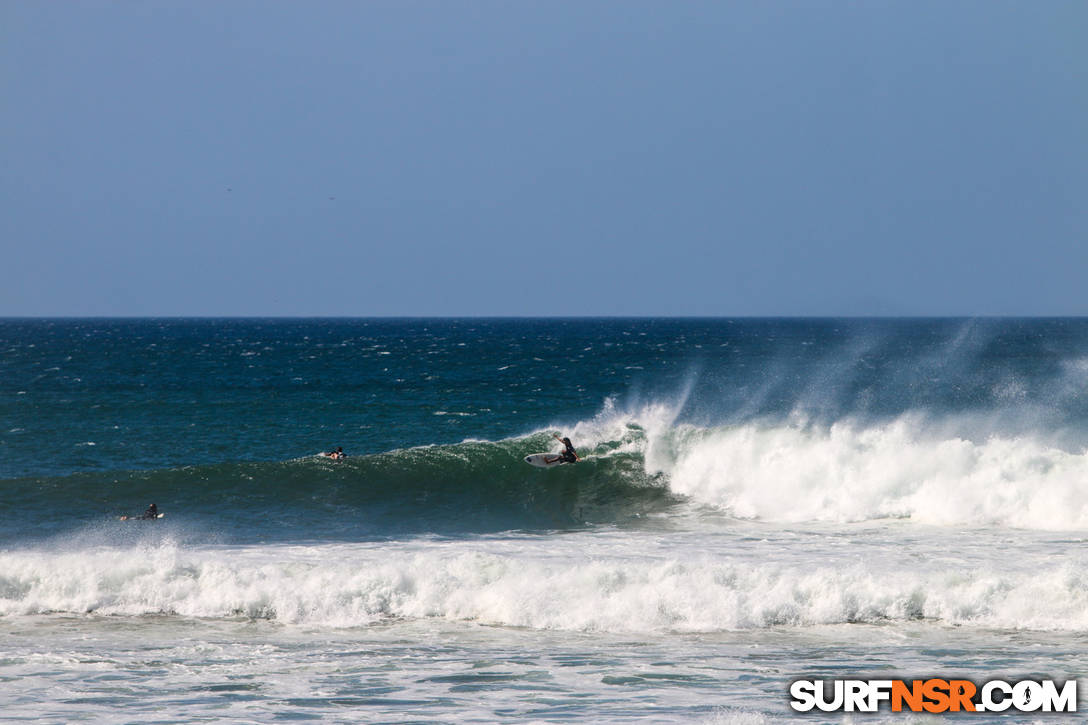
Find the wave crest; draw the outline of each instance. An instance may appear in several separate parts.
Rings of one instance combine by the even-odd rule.
[[[1068,452],[1026,436],[990,436],[980,442],[954,435],[935,435],[924,417],[905,416],[891,422],[863,425],[846,421],[827,427],[796,425],[766,426],[755,424],[716,429],[676,428],[665,440],[647,449],[647,468],[666,474],[671,491],[722,509],[737,517],[776,521],[857,521],[892,517],[939,525],[997,525],[1036,529],[1079,529],[1088,526],[1088,452]]]
[[[46,510],[47,515],[86,522],[88,512],[131,515],[156,500],[171,524],[183,517],[209,520],[216,531],[244,531],[254,519],[277,525],[259,529],[262,537],[306,535],[334,540],[387,535],[561,529],[585,524],[623,524],[651,514],[691,513],[704,506],[715,515],[774,522],[849,522],[893,518],[929,525],[1010,527],[1049,530],[1088,529],[1088,450],[1062,447],[1030,434],[968,433],[972,425],[913,413],[886,421],[842,420],[826,426],[797,417],[705,427],[678,421],[679,405],[648,405],[631,414],[608,400],[597,417],[565,426],[585,461],[544,471],[527,466],[522,459],[528,454],[557,448],[548,431],[505,440],[416,447],[333,462],[319,457],[267,463],[233,463],[121,474],[92,474],[3,482],[10,505],[22,510],[39,508],[44,491],[65,506]],[[41,519],[12,522],[13,535],[39,535]]]
[[[633,632],[705,632],[851,623],[875,623],[926,620],[965,626],[1079,631],[1088,626],[1088,577],[1068,563],[1028,570],[945,571],[922,564],[891,577],[877,567],[859,563],[848,566],[729,561],[710,557],[670,560],[535,553],[462,546],[401,547],[396,550],[340,546],[186,550],[167,545],[152,550],[132,549],[66,553],[24,552],[0,554],[0,614],[83,613],[129,616],[159,614],[214,618],[241,617],[268,619],[283,623],[343,627],[365,626],[392,619],[441,618],[493,625],[580,631]]]

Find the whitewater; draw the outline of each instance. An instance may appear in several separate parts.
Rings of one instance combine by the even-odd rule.
[[[1078,320],[655,320],[149,321],[0,321],[0,704],[7,720],[122,722],[140,719],[264,722],[284,718],[352,722],[527,721],[769,723],[793,720],[787,690],[793,680],[841,677],[1085,678],[1088,662],[1088,323]],[[528,453],[553,450],[553,432],[571,436],[584,462],[544,471],[521,462]],[[167,514],[160,522],[120,522],[153,501]],[[969,715],[972,722],[1020,722],[1023,713]],[[314,454],[342,444],[350,458],[337,463]],[[875,722],[933,721],[884,711]],[[850,715],[808,715],[806,722],[852,722]],[[58,455],[40,457],[42,440],[51,441]]]

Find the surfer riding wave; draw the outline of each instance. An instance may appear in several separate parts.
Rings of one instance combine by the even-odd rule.
[[[558,462],[567,463],[575,463],[581,459],[576,452],[568,436],[561,438],[556,434],[553,434],[553,437],[564,445],[565,449],[556,457],[551,459],[546,459],[546,463],[554,463]]]
[[[556,434],[552,434],[554,438],[563,444],[564,450],[557,454],[551,453],[537,453],[526,456],[524,460],[533,466],[546,468],[560,465],[568,463],[574,463],[582,459],[575,450],[569,438],[561,438]]]

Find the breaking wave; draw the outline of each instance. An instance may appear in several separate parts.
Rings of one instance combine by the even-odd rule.
[[[254,519],[278,523],[284,534],[354,539],[370,536],[569,528],[592,524],[622,524],[648,516],[707,511],[717,516],[772,522],[850,522],[894,518],[927,525],[1008,527],[1049,531],[1088,528],[1088,449],[1049,441],[1030,432],[1005,433],[913,413],[882,421],[844,420],[825,425],[800,418],[705,426],[676,422],[677,406],[649,405],[629,414],[608,401],[596,417],[568,427],[585,461],[544,471],[523,464],[524,455],[556,448],[548,431],[500,441],[476,441],[410,448],[335,462],[316,456],[282,462],[217,464],[164,470],[3,481],[5,496],[14,509],[41,502],[44,493],[57,503],[54,525],[63,526],[135,512],[153,500],[171,521],[200,519],[220,531],[241,531]]]
[[[242,617],[297,624],[355,628],[403,618],[442,618],[490,625],[581,631],[634,632],[699,632],[921,620],[972,627],[1081,631],[1088,626],[1088,574],[1072,561],[1031,570],[981,569],[968,571],[918,565],[891,575],[875,564],[840,566],[828,561],[810,565],[730,560],[688,552],[669,559],[610,556],[586,557],[563,545],[550,552],[463,542],[456,545],[388,548],[344,545],[188,549],[169,544],[146,548],[59,552],[30,551],[0,554],[0,615],[56,613],[135,616],[153,614],[216,618]]]

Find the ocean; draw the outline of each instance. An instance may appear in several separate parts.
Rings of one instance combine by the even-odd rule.
[[[1088,319],[0,319],[0,720],[7,722],[529,722],[660,723],[895,722],[1073,722],[1088,706]],[[790,684],[801,679],[1080,679],[1080,713],[853,713],[792,710]],[[552,434],[570,436],[583,461],[546,470],[528,466],[524,455],[561,450]],[[164,517],[129,521],[153,502]],[[341,462],[318,455],[339,446],[349,455]]]

